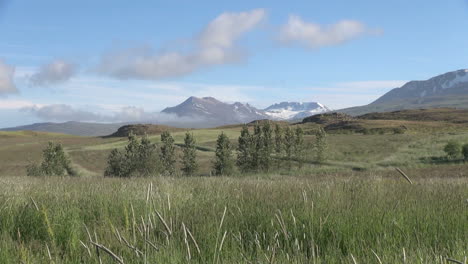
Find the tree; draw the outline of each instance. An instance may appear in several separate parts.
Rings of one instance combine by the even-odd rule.
[[[263,126],[262,131],[263,136],[261,138],[262,144],[260,154],[260,167],[262,171],[266,172],[270,170],[271,164],[271,153],[272,155],[274,149],[273,140],[273,132],[269,121],[266,121]]]
[[[452,141],[449,141],[444,148],[445,153],[446,153],[448,158],[451,159],[453,159],[459,157],[462,151],[462,148],[460,144],[456,141]]]
[[[77,174],[71,166],[71,162],[69,158],[64,151],[62,146],[60,143],[48,142],[47,147],[43,150],[42,157],[43,159],[40,165],[32,164],[27,166],[27,175],[32,176],[63,176],[65,175],[74,176]]]
[[[295,138],[294,134],[291,128],[288,126],[285,130],[284,139],[284,143],[285,157],[288,162],[288,166],[290,169],[291,165],[291,162],[293,155],[294,148]]]
[[[327,157],[326,157],[328,145],[327,140],[327,134],[325,130],[321,127],[319,127],[319,128],[316,132],[315,148],[316,154],[316,161],[320,163],[325,161]]]
[[[175,155],[175,151],[174,140],[170,133],[166,131],[161,134],[161,141],[162,143],[160,156],[162,165],[163,173],[167,175],[173,175],[175,172],[176,159]]]
[[[112,150],[108,157],[107,163],[108,165],[103,176],[110,177],[121,177],[144,176],[148,176],[153,175],[159,172],[159,162],[156,150],[156,146],[152,144],[146,135],[142,137],[141,142],[132,132],[128,137],[128,143],[123,152],[116,149]]]
[[[218,137],[216,145],[215,160],[213,166],[213,173],[216,175],[228,175],[232,174],[233,170],[233,166],[231,144],[228,137],[222,132]]]
[[[142,138],[138,148],[138,153],[137,158],[138,156],[137,165],[137,172],[139,176],[150,176],[159,173],[160,168],[159,159],[157,151],[156,145],[151,143],[146,134]]]
[[[237,161],[236,163],[240,170],[240,171],[244,173],[249,171],[252,170],[252,161],[251,157],[252,147],[252,138],[248,128],[245,124],[242,128],[241,133],[238,139],[237,154]]]
[[[260,169],[261,163],[261,154],[263,146],[262,133],[262,129],[259,123],[260,122],[256,122],[254,128],[254,132],[252,136],[251,149],[251,153],[250,158],[251,156],[251,168],[253,171],[257,171]]]
[[[464,144],[462,148],[462,153],[465,161],[467,161],[468,159],[468,144]]]
[[[275,138],[275,150],[277,154],[280,154],[282,152],[283,146],[283,135],[282,131],[281,126],[278,125],[280,124],[275,124],[275,130],[274,128]]]
[[[182,165],[182,170],[184,174],[185,175],[189,176],[194,175],[198,168],[198,165],[196,159],[196,142],[194,137],[192,133],[186,132],[184,140],[183,150]]]
[[[113,149],[109,155],[107,161],[107,167],[104,173],[105,178],[106,177],[126,177],[125,165],[122,153],[117,149]]]
[[[304,134],[303,129],[299,126],[297,126],[295,130],[294,144],[294,152],[295,159],[299,162],[299,166],[302,167],[304,160],[303,153],[304,155]]]

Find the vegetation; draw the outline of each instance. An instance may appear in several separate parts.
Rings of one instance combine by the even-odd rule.
[[[168,175],[173,175],[175,174],[176,158],[175,151],[174,140],[170,133],[166,131],[161,134],[161,144],[162,142],[161,151],[161,160],[163,172],[163,174]]]
[[[160,169],[158,156],[156,150],[156,146],[150,142],[146,135],[139,141],[136,136],[131,133],[128,137],[128,143],[123,153],[117,149],[112,150],[108,158],[107,167],[104,173],[104,176],[111,177],[121,177],[144,176],[149,176],[154,175],[159,172]]]
[[[446,153],[448,158],[450,159],[454,159],[460,156],[462,149],[462,147],[459,142],[455,141],[451,140],[453,141],[448,142],[446,146],[444,148],[445,153]]]
[[[186,132],[183,148],[182,166],[182,170],[185,176],[191,176],[195,174],[198,168],[198,166],[196,158],[196,142],[192,133],[188,132]]]
[[[234,164],[232,156],[232,149],[231,144],[228,137],[223,132],[218,136],[215,154],[215,160],[213,166],[213,175],[232,175],[233,171]]]
[[[274,123],[263,122],[219,129],[192,129],[190,141],[185,130],[140,138],[86,138],[36,132],[0,132],[0,263],[100,263],[146,263],[441,263],[448,264],[448,258],[463,262],[466,256],[467,218],[468,164],[461,162],[462,156],[466,157],[468,146],[460,147],[458,154],[449,159],[444,149],[448,142],[468,142],[467,122],[459,122],[462,115],[455,121],[355,120],[327,121],[323,124],[309,123],[291,125]],[[45,179],[24,176],[27,159],[38,162],[37,169],[45,159],[42,150],[47,149],[51,140],[62,146],[62,153],[81,177],[49,177]],[[189,145],[198,169],[193,173],[201,177],[165,177],[162,149],[167,145],[173,154],[173,175],[184,169],[184,152]],[[326,157],[319,163],[316,155],[322,140]],[[271,168],[263,173],[265,153],[269,153]],[[154,175],[160,177],[135,177],[131,181],[120,178],[129,171],[129,176]],[[305,151],[300,160],[296,153],[299,141]],[[109,175],[118,177],[101,178],[107,168],[115,168]],[[339,133],[327,126],[339,123],[343,130]],[[400,168],[411,180],[411,185],[395,169]],[[392,133],[394,127],[404,127],[405,134]],[[131,170],[126,168],[143,168],[154,164],[154,170]],[[380,132],[364,134],[358,130],[363,128]],[[256,156],[258,160],[256,170],[250,161]],[[205,177],[211,174],[221,175],[225,177]],[[115,255],[110,257],[105,248]],[[360,128],[353,127],[357,121]]]
[[[325,161],[327,157],[326,157],[328,145],[327,142],[327,134],[323,128],[319,127],[316,132],[315,148],[316,160],[317,162],[321,163]]]
[[[63,175],[75,176],[76,173],[71,166],[71,162],[70,160],[64,151],[62,145],[58,143],[49,142],[47,146],[42,153],[42,161],[40,165],[34,164],[34,163],[27,166],[27,175],[30,176],[65,176]]]
[[[426,172],[408,171],[416,184],[411,185],[394,174],[389,178],[384,172],[376,172],[371,176],[333,175],[294,177],[226,178],[137,178],[131,181],[117,179],[77,178],[68,179],[52,178],[45,181],[33,178],[3,178],[0,187],[0,263],[100,263],[117,263],[117,257],[124,263],[284,263],[352,263],[379,263],[376,256],[384,263],[445,263],[447,258],[463,261],[466,254],[466,238],[468,234],[468,225],[465,199],[468,187],[466,178],[448,178],[444,172]],[[103,250],[104,246],[116,256],[111,256]]]
[[[462,148],[462,153],[465,161],[468,160],[468,144],[464,144]]]

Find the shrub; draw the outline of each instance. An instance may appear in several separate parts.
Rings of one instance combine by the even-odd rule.
[[[27,166],[27,176],[63,176],[65,175],[74,176],[78,173],[72,169],[70,160],[63,149],[62,145],[59,143],[49,142],[47,146],[43,151],[42,156],[43,160],[40,165],[35,164],[31,164]]]
[[[459,157],[461,153],[462,149],[460,144],[458,142],[454,141],[449,141],[444,148],[444,151],[449,159],[453,159]]]
[[[463,153],[464,160],[468,160],[468,144],[464,144],[462,148],[462,155]]]

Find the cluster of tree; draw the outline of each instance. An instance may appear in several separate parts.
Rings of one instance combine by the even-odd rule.
[[[274,129],[269,121],[262,124],[256,122],[252,134],[246,124],[242,128],[237,147],[237,160],[235,161],[233,155],[234,149],[228,136],[222,132],[217,138],[215,154],[211,174],[218,175],[229,175],[233,173],[236,165],[241,173],[256,172],[269,172],[276,163],[278,167],[285,162],[290,169],[294,160],[301,167],[306,159],[307,149],[313,149],[315,154],[315,160],[322,163],[326,158],[327,143],[325,131],[321,128],[316,131],[316,140],[314,146],[305,146],[303,129],[298,126],[294,129],[289,126],[283,128],[276,123]],[[169,132],[162,132],[161,137],[161,143],[157,145],[151,142],[146,135],[140,139],[131,133],[128,137],[128,143],[123,150],[113,149],[107,158],[107,167],[103,176],[110,177],[126,177],[160,175],[174,175],[179,172],[178,167],[183,175],[190,176],[196,174],[198,168],[196,146],[196,141],[192,133],[186,132],[183,144],[179,146],[182,148],[180,160],[178,157],[174,140]],[[71,167],[71,163],[60,144],[50,143],[43,153],[43,161],[40,166],[34,164],[27,167],[28,175],[76,175]],[[176,166],[179,160],[180,166]]]
[[[172,175],[176,174],[177,161],[174,140],[169,132],[163,132],[161,135],[161,144],[159,147],[155,144],[151,143],[149,139],[146,135],[139,140],[135,135],[131,134],[128,137],[128,144],[122,152],[117,149],[112,150],[107,161],[108,165],[105,171],[104,175],[108,177],[120,177],[147,176],[159,174],[166,175]],[[181,170],[183,174],[189,176],[195,174],[198,167],[196,160],[196,149],[195,140],[192,134],[187,132],[185,136],[183,148],[183,154],[181,160]]]
[[[42,162],[39,164],[32,163],[26,167],[28,177],[29,176],[76,176],[77,172],[72,168],[70,159],[66,154],[61,144],[59,143],[49,142],[47,146],[42,153]]]
[[[444,146],[444,151],[449,159],[456,159],[461,157],[461,156],[465,159],[463,160],[468,160],[468,144],[463,145],[456,141],[450,141]]]
[[[273,160],[277,166],[281,166],[281,161],[285,161],[288,168],[292,167],[292,161],[296,161],[300,168],[302,167],[307,155],[309,154],[309,150],[314,150],[315,156],[315,161],[319,163],[325,161],[327,147],[326,132],[320,127],[316,132],[316,140],[314,145],[310,146],[304,142],[304,131],[299,125],[294,129],[289,126],[283,128],[278,124],[272,129],[271,123],[267,121],[262,124],[258,123],[255,124],[253,134],[251,134],[247,126],[243,126],[238,142],[237,153],[237,165],[241,172],[267,172],[272,168]]]

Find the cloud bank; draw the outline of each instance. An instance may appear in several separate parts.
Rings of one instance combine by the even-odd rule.
[[[63,60],[55,60],[51,62],[40,67],[37,72],[30,76],[30,83],[34,86],[47,86],[62,83],[67,81],[75,75],[76,71],[76,67],[74,64],[67,62]]]
[[[17,93],[18,91],[15,85],[13,80],[15,71],[15,67],[13,66],[8,65],[0,59],[0,95],[5,94],[13,93]]]
[[[132,49],[105,54],[101,59],[97,69],[102,74],[121,79],[142,79],[153,80],[181,76],[212,66],[235,63],[241,61],[245,55],[239,47],[236,47],[236,42],[246,33],[252,30],[266,17],[266,13],[264,9],[256,9],[250,11],[237,13],[227,12],[220,15],[206,26],[199,35],[192,39],[193,48],[190,52],[169,51],[160,53],[156,53],[149,48],[143,49]]]
[[[284,44],[298,44],[313,49],[317,49],[323,47],[337,45],[345,43],[365,35],[373,35],[380,34],[382,30],[371,29],[361,22],[353,20],[342,20],[334,24],[328,25],[323,25],[305,22],[302,18],[296,15],[291,15],[287,23],[280,28],[279,37],[279,41]]]
[[[22,108],[22,111],[26,111],[31,113],[42,120],[49,121],[65,122],[69,121],[92,122],[118,123],[123,122],[145,122],[165,124],[184,124],[191,125],[204,120],[202,118],[192,117],[180,117],[174,114],[170,114],[158,112],[150,112],[146,111],[142,108],[131,106],[126,106],[111,114],[100,114],[88,111],[78,109],[66,104],[51,104],[53,105],[35,106],[30,106]]]

